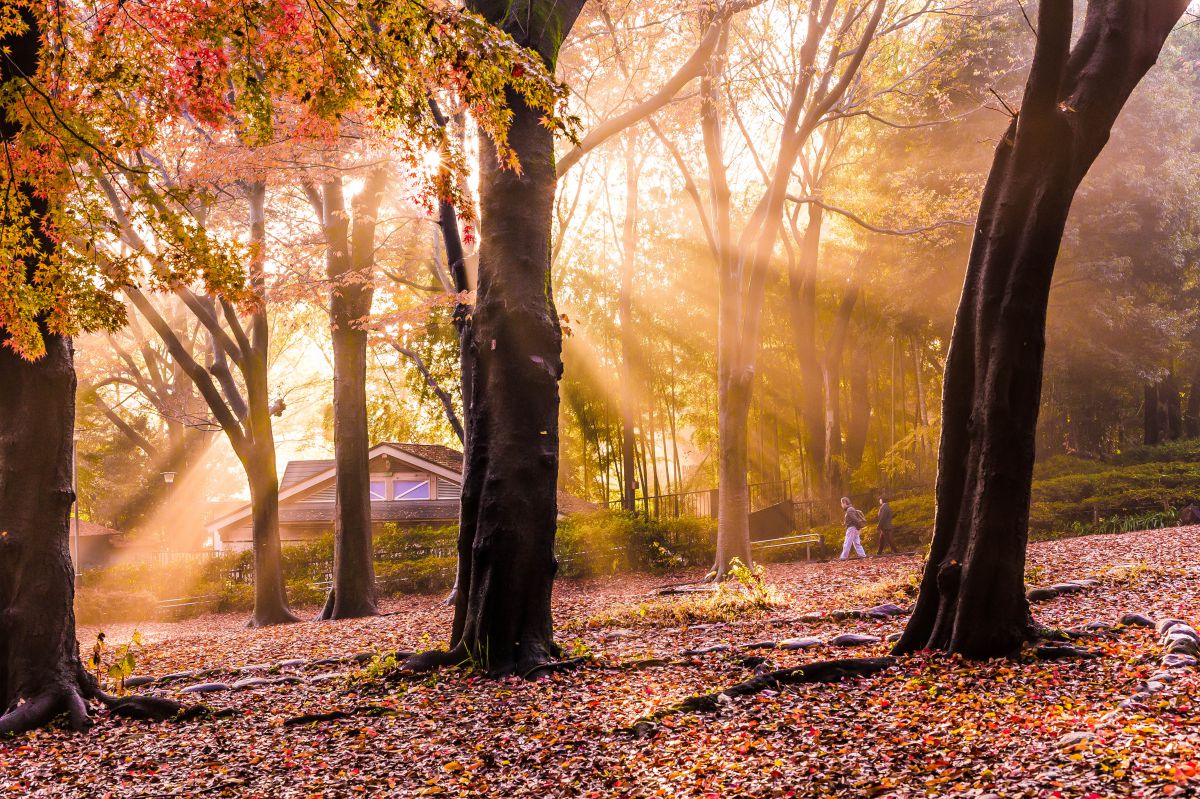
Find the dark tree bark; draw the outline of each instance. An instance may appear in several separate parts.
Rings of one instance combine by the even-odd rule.
[[[18,733],[40,726],[65,711],[76,730],[88,725],[87,701],[97,687],[80,660],[73,613],[74,571],[69,550],[69,516],[74,497],[71,474],[76,379],[71,341],[40,326],[47,352],[38,361],[26,361],[7,345],[9,332],[0,328],[0,612],[0,734]],[[34,76],[38,63],[41,39],[33,16],[22,13],[30,28],[21,36],[10,35],[0,41],[10,52],[0,59],[0,86],[19,76]],[[22,129],[0,115],[0,146],[19,136]],[[21,186],[34,214],[42,217],[49,212],[47,202]],[[48,251],[55,245],[43,236],[39,244]],[[34,263],[28,264],[27,276],[32,278]]]
[[[327,620],[377,615],[370,494],[369,449],[366,388],[368,332],[364,324],[370,313],[374,292],[374,263],[376,221],[387,179],[386,169],[373,171],[348,214],[340,175],[325,182],[319,193],[321,218],[326,244],[326,270],[330,282],[330,316],[334,374],[334,445],[336,470],[333,585],[319,618]]]
[[[69,513],[75,497],[71,482],[76,380],[71,339],[50,332],[44,322],[39,322],[46,353],[36,361],[26,361],[8,346],[9,332],[0,324],[0,735],[17,734],[39,727],[65,713],[73,730],[90,726],[87,702],[96,698],[111,704],[118,701],[101,693],[94,677],[85,669],[79,655],[74,613],[74,571],[69,550]],[[0,39],[5,55],[0,61],[0,86],[19,76],[32,78],[37,70],[41,43],[36,17],[22,11],[27,31]],[[48,203],[26,187],[8,185],[7,190],[23,192],[32,212],[40,218],[49,213]],[[20,135],[20,127],[0,114],[0,146]],[[164,699],[159,708],[168,716],[181,707]],[[39,234],[42,251],[51,252],[54,242]],[[139,697],[121,701],[131,706],[146,707]],[[35,263],[29,262],[27,276],[32,279]]]
[[[480,150],[481,239],[477,301],[472,317],[473,372],[466,416],[466,446],[459,543],[458,590],[449,652],[420,654],[407,664],[411,669],[472,660],[492,674],[526,674],[555,657],[550,600],[556,565],[553,550],[557,511],[558,426],[558,383],[562,371],[559,317],[553,301],[550,256],[553,201],[556,184],[552,132],[541,123],[542,112],[529,108],[511,88],[507,96],[513,115],[508,139],[520,162],[520,172],[505,168],[488,142]],[[545,0],[476,0],[468,6],[539,54],[552,71],[561,43],[583,7],[583,0],[556,2]]]
[[[914,612],[895,651],[904,653],[932,647],[976,658],[1011,655],[1036,634],[1025,592],[1023,576],[1045,338],[1045,316],[1054,265],[1074,192],[1106,142],[1123,104],[1157,57],[1166,38],[1188,4],[1183,0],[1132,3],[1121,0],[1090,0],[1080,38],[1071,49],[1072,0],[1044,0],[1040,7],[1036,48],[1021,109],[999,143],[984,193],[946,368],[933,543]]]

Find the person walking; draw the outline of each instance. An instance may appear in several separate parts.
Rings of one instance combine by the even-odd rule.
[[[852,547],[860,558],[865,558],[866,554],[861,542],[861,529],[867,522],[862,512],[854,508],[849,497],[842,497],[841,502],[841,507],[845,511],[844,522],[846,529],[844,543],[840,559],[847,560]]]
[[[891,552],[898,554],[899,552],[893,537],[893,512],[885,497],[881,496],[879,500],[879,509],[877,523],[879,534],[876,555],[882,555],[885,545],[890,548]]]

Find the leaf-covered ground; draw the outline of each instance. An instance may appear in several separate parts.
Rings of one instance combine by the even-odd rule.
[[[906,555],[859,562],[771,565],[768,577],[787,596],[785,607],[717,626],[656,626],[625,613],[622,627],[590,626],[647,600],[649,592],[673,578],[638,576],[561,583],[556,590],[556,619],[565,648],[597,658],[580,669],[532,681],[484,679],[454,670],[412,683],[329,675],[357,672],[352,662],[311,664],[311,660],[429,647],[447,636],[449,613],[436,597],[409,597],[387,603],[387,617],[249,631],[242,616],[209,616],[180,624],[145,624],[136,673],[158,677],[180,671],[219,670],[141,689],[175,697],[189,684],[294,677],[292,682],[184,697],[236,711],[228,718],[153,726],[103,717],[87,735],[51,730],[0,743],[0,788],[7,797],[247,797],[446,796],[512,797],[953,796],[1105,797],[1192,795],[1200,790],[1200,718],[1193,701],[1200,678],[1192,668],[1171,669],[1174,679],[1133,703],[1127,702],[1160,667],[1161,639],[1151,628],[1128,627],[1084,645],[1103,654],[1092,660],[965,663],[947,657],[915,656],[875,676],[833,684],[789,687],[720,703],[717,713],[671,715],[647,738],[623,731],[636,720],[693,694],[716,692],[764,670],[839,657],[882,655],[886,642],[841,650],[828,644],[799,650],[742,648],[750,643],[856,632],[882,637],[900,630],[905,619],[813,619],[809,614],[897,600],[916,563]],[[1031,551],[1029,577],[1039,585],[1092,576],[1100,585],[1035,605],[1038,621],[1063,628],[1116,619],[1129,610],[1200,623],[1196,560],[1200,555],[1200,528],[1176,529],[1037,544]],[[347,711],[350,717],[298,725],[287,722],[301,715]],[[667,664],[634,670],[616,667],[649,657]],[[132,626],[107,628],[110,643],[129,638]],[[80,629],[80,641],[89,652],[96,629]],[[723,644],[732,648],[697,655],[683,652]]]

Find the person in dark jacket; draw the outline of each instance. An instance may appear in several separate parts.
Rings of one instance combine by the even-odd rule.
[[[877,521],[877,525],[879,532],[877,550],[876,555],[882,555],[885,545],[889,547],[892,553],[898,553],[899,551],[895,543],[893,535],[893,512],[885,497],[880,496],[879,501],[879,509]]]

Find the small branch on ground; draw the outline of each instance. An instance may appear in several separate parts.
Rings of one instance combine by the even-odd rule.
[[[837,682],[845,678],[869,676],[895,665],[898,661],[896,657],[887,656],[875,658],[854,658],[823,661],[770,672],[736,684],[717,692],[690,696],[678,703],[640,719],[624,731],[640,736],[652,735],[661,719],[676,715],[713,712],[736,697],[754,695],[766,690],[775,690],[785,685]]]

